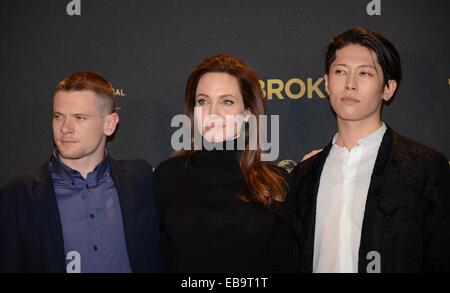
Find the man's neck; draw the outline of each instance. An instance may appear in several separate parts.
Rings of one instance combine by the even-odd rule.
[[[93,171],[98,164],[103,160],[105,156],[105,152],[104,151],[103,152],[99,152],[99,153],[88,157],[84,157],[80,159],[66,159],[60,156],[59,157],[61,161],[62,162],[67,166],[72,169],[78,171],[82,176],[85,180],[87,178],[87,174]]]
[[[372,133],[378,129],[382,126],[382,122],[379,118],[371,121],[350,121],[342,120],[338,119],[338,137],[336,143],[337,145],[346,147],[350,151],[356,144],[357,146],[358,141]]]

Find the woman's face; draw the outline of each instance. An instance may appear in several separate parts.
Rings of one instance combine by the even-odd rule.
[[[239,135],[243,124],[244,118],[250,114],[250,111],[245,109],[243,98],[241,94],[239,84],[237,78],[226,73],[214,73],[205,73],[200,79],[197,86],[195,98],[195,117],[198,129],[202,135],[207,141],[216,143],[235,138]]]

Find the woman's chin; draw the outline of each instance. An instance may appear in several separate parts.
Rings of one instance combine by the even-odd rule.
[[[208,131],[202,135],[204,140],[205,140],[211,143],[219,143],[230,140],[236,139],[236,138],[240,136],[237,134],[230,135],[226,135],[222,133],[218,132]]]
[[[221,137],[219,137],[212,135],[213,136],[209,135],[206,135],[202,137],[207,141],[211,143],[219,143],[224,141],[225,140]]]

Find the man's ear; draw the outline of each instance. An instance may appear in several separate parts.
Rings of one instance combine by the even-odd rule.
[[[387,85],[384,86],[383,96],[383,100],[387,102],[392,98],[397,88],[397,81],[393,80],[389,80]]]
[[[325,81],[325,90],[328,96],[329,96],[328,80],[328,76],[326,73],[323,77]]]
[[[119,116],[117,113],[113,113],[105,117],[104,126],[104,134],[107,136],[111,136],[115,131],[119,122]]]

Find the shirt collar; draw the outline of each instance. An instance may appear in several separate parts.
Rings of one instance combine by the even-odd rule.
[[[361,139],[357,141],[357,145],[367,147],[371,146],[378,145],[380,144],[382,140],[387,128],[384,122],[382,122],[382,124],[380,128]],[[336,143],[338,136],[339,133],[336,133],[333,138],[332,142],[333,146],[339,147]]]
[[[52,172],[62,177],[65,181],[69,182],[73,182],[76,180],[84,180],[82,176],[78,171],[71,168],[66,165],[61,161],[60,156],[58,149],[55,149],[50,163],[50,167]],[[101,178],[105,176],[109,176],[110,170],[109,162],[107,159],[107,150],[105,150],[104,158],[94,169],[94,170],[88,173],[86,179],[94,178],[95,184],[97,184]]]

